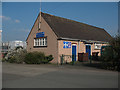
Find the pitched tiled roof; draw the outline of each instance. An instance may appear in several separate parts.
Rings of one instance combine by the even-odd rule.
[[[108,41],[112,38],[104,29],[93,26],[79,22],[63,18],[48,14],[44,13],[42,13],[42,16],[45,20],[55,33],[58,37],[58,38],[62,37],[63,38],[70,38],[74,39],[87,40],[103,41]]]

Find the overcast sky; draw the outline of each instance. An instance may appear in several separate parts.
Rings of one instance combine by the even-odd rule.
[[[84,23],[98,27],[103,28],[111,35],[114,36],[117,34],[118,28],[118,3],[116,2],[105,2],[101,3],[101,2],[96,3],[92,2],[88,3],[79,2],[77,3],[70,2],[72,3],[66,2],[55,2],[57,3],[51,2],[43,2],[42,5],[42,12],[48,13],[54,15],[70,19]],[[3,37],[3,41],[7,41],[20,40],[25,41],[36,19],[38,15],[40,7],[40,3],[38,2],[16,2],[18,3],[12,2],[3,2],[2,5],[2,16],[0,16],[1,19],[2,17],[2,23]]]

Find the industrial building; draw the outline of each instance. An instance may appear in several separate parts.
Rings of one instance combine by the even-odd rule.
[[[8,53],[8,52],[13,50],[17,48],[18,47],[23,47],[21,48],[26,49],[26,42],[25,41],[15,40],[16,41],[12,41],[2,42],[2,52],[1,50],[2,54],[2,57],[4,57],[4,55]]]

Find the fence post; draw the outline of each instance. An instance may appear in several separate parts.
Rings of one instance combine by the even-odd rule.
[[[73,58],[72,65],[74,65],[74,55],[72,55],[72,60]]]
[[[61,66],[63,63],[63,59],[64,55],[62,53],[61,60]]]
[[[90,60],[90,64],[92,64],[92,58],[91,54],[89,58]]]

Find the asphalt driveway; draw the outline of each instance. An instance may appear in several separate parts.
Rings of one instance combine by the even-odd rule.
[[[118,88],[118,72],[113,71],[109,71],[97,69],[91,68],[90,67],[78,66],[67,65],[61,66],[47,64],[47,65],[42,64],[40,65],[35,65],[17,64],[3,63],[3,88]]]

